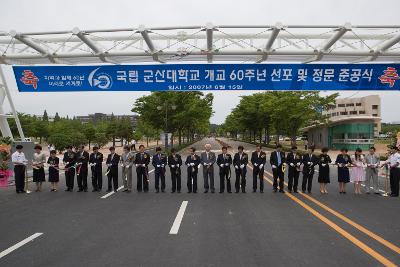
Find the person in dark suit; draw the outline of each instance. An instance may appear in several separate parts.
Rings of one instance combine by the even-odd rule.
[[[335,163],[338,167],[337,170],[338,174],[339,192],[341,194],[346,194],[345,184],[350,182],[350,178],[349,167],[350,166],[352,162],[350,156],[347,154],[348,152],[347,148],[342,148],[341,150],[341,154],[338,155],[336,159]]]
[[[201,162],[200,157],[194,153],[196,151],[194,147],[191,147],[189,150],[190,155],[186,158],[185,165],[187,165],[187,181],[188,193],[197,193],[197,181],[198,169]]]
[[[88,152],[84,150],[84,146],[83,145],[79,147],[79,151],[76,153],[77,157],[76,161],[77,163],[77,168],[76,170],[77,174],[77,178],[78,188],[79,188],[78,192],[83,192],[81,191],[87,192],[88,186],[87,186],[88,166],[89,158],[89,154]]]
[[[232,163],[232,159],[231,155],[227,153],[227,147],[223,145],[222,149],[222,153],[218,155],[217,160],[217,165],[219,166],[220,184],[220,189],[219,193],[223,193],[225,189],[225,179],[226,181],[227,193],[231,193],[231,184],[230,180],[231,176],[231,171],[230,167]]]
[[[120,161],[120,157],[119,155],[115,153],[115,148],[110,146],[109,151],[110,149],[110,153],[108,156],[106,161],[106,165],[108,166],[107,172],[108,182],[108,188],[107,192],[111,192],[113,187],[114,188],[114,192],[117,192],[118,186],[118,165]]]
[[[152,162],[153,167],[154,165],[155,171],[155,185],[156,193],[159,193],[159,185],[161,179],[161,192],[165,192],[165,174],[166,170],[165,167],[167,164],[167,158],[165,154],[161,153],[162,151],[161,147],[157,147],[156,149],[156,153],[157,154],[153,155]]]
[[[288,165],[288,189],[289,193],[293,193],[291,192],[297,193],[298,183],[302,158],[300,154],[297,151],[297,147],[293,146],[290,153],[288,154],[286,158],[286,162]]]
[[[279,143],[278,145],[277,143],[275,151],[272,152],[270,156],[270,163],[272,167],[273,177],[273,191],[277,193],[278,187],[278,178],[279,180],[279,192],[284,193],[284,169],[286,165],[285,160],[286,160],[285,155],[285,153],[281,151],[282,147]]]
[[[257,145],[256,147],[256,151],[252,152],[251,162],[253,166],[253,193],[255,193],[257,189],[257,179],[261,180],[260,181],[260,193],[263,193],[264,185],[264,178],[263,180],[264,173],[264,169],[266,161],[266,153],[262,151],[262,149],[261,145]]]
[[[138,192],[148,192],[149,188],[148,169],[148,165],[150,162],[150,155],[144,151],[144,145],[140,145],[139,147],[139,151],[136,155],[135,158],[135,162],[137,177],[137,188]]]
[[[234,156],[233,161],[233,165],[235,169],[235,173],[236,177],[235,184],[236,193],[240,193],[239,192],[241,186],[242,192],[242,193],[246,193],[245,187],[246,189],[246,178],[248,159],[248,154],[243,151],[244,149],[242,145],[238,146],[238,151]]]
[[[63,160],[65,171],[66,189],[65,191],[69,192],[73,192],[75,173],[76,155],[74,151],[73,153],[72,146],[67,146],[67,151],[64,153]]]
[[[170,168],[172,184],[172,188],[171,193],[175,193],[177,191],[179,194],[181,190],[181,171],[182,161],[181,156],[177,153],[175,148],[171,148],[171,155],[168,156],[168,164]]]
[[[92,192],[102,191],[102,172],[103,154],[98,151],[98,147],[94,146],[93,149],[93,153],[91,153],[89,160],[89,165],[91,166],[92,180],[92,185],[93,189]]]
[[[330,183],[330,168],[329,164],[332,162],[330,156],[326,153],[330,150],[326,147],[325,147],[321,149],[322,153],[319,157],[318,161],[319,169],[318,177],[318,181],[320,184],[320,190],[321,194],[326,194],[328,193],[327,188],[327,184]]]
[[[302,159],[303,169],[302,191],[304,194],[306,190],[310,193],[311,193],[312,187],[312,182],[314,174],[314,168],[318,163],[318,158],[313,154],[314,150],[314,146],[309,146],[308,151],[308,153],[304,155]]]

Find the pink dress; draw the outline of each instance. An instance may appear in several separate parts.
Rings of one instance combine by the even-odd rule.
[[[350,181],[353,182],[358,182],[365,181],[365,174],[363,166],[364,158],[364,156],[361,156],[359,160],[356,160],[354,155],[351,157],[352,161],[353,167],[351,167],[350,176]]]

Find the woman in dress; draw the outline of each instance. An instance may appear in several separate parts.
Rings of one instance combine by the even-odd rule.
[[[351,160],[348,154],[347,155],[348,150],[346,148],[342,148],[341,150],[341,154],[338,155],[336,159],[335,163],[338,167],[338,174],[339,190],[340,194],[345,194],[346,192],[345,188],[345,184],[349,182],[350,181],[349,170],[348,166],[349,167],[351,163]]]
[[[59,159],[56,155],[56,151],[55,150],[51,150],[50,153],[50,157],[49,157],[47,162],[49,166],[49,182],[51,182],[51,190],[52,192],[56,192],[57,190],[57,185],[59,181]]]
[[[355,194],[361,194],[361,182],[366,180],[365,179],[365,175],[363,167],[364,165],[364,157],[362,154],[362,150],[359,148],[357,148],[354,156],[352,156],[352,165],[350,178],[354,185],[355,190]]]
[[[33,156],[32,164],[33,172],[33,180],[36,184],[36,192],[41,192],[42,188],[42,184],[45,180],[45,176],[44,165],[46,162],[46,157],[44,153],[42,152],[42,148],[39,144],[34,147],[35,152]]]
[[[318,181],[320,184],[320,190],[321,194],[326,194],[328,193],[327,188],[327,184],[330,183],[329,164],[330,163],[332,162],[330,157],[327,153],[329,149],[325,147],[323,148],[322,149],[322,153],[319,157],[318,166],[319,164],[319,170]]]

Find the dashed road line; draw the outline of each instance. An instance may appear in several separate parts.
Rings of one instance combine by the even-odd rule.
[[[44,233],[36,233],[32,235],[19,242],[5,250],[1,252],[0,253],[0,259],[4,257],[17,249],[28,243],[32,241],[43,234]]]
[[[102,196],[101,195],[101,199],[105,199],[109,197],[114,194],[116,193],[113,191],[111,192],[110,192]],[[116,190],[119,191],[121,190],[125,187],[121,186]],[[153,169],[148,172],[149,174],[153,172],[155,170]]]
[[[174,235],[178,234],[179,229],[185,212],[186,208],[188,204],[188,201],[183,201],[179,209],[176,217],[170,230],[169,234]]]

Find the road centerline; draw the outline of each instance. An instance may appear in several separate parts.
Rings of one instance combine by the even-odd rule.
[[[178,234],[179,229],[185,212],[186,208],[188,204],[188,201],[183,201],[179,209],[175,219],[171,228],[169,234],[174,235]]]
[[[0,259],[4,257],[17,249],[28,243],[32,241],[38,237],[44,234],[42,233],[36,233],[32,235],[19,242],[12,246],[1,252],[0,253]]]

